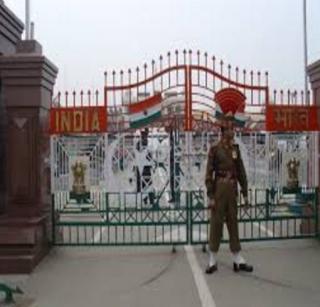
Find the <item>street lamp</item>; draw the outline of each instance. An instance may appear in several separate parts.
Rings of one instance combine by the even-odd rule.
[[[30,0],[26,0],[25,5],[25,26],[26,28],[25,39],[28,40],[30,39]]]
[[[304,71],[305,77],[304,75],[305,81],[305,96],[306,104],[309,105],[310,104],[308,92],[308,80],[307,73],[308,57],[307,38],[307,5],[306,0],[303,0],[303,28],[304,46]]]

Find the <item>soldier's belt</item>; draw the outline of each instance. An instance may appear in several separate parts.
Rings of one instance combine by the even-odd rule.
[[[218,178],[228,179],[231,180],[229,179],[235,180],[236,178],[235,174],[233,173],[235,172],[229,171],[217,171],[215,175]]]
[[[236,183],[234,182],[236,182],[235,178],[221,177],[217,177],[217,178],[216,180],[220,182]]]

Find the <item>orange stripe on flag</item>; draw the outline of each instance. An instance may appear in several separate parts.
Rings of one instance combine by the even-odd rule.
[[[137,113],[142,111],[146,109],[154,106],[160,103],[162,99],[161,94],[162,93],[159,93],[142,101],[128,105],[128,108],[129,114]]]

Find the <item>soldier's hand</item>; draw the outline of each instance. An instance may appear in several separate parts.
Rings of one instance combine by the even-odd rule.
[[[208,201],[208,209],[214,210],[215,208],[215,200],[212,198],[211,197]]]

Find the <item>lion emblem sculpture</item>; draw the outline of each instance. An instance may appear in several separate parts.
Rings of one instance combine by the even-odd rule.
[[[73,175],[73,180],[72,191],[77,194],[82,194],[86,192],[85,182],[85,178],[86,168],[87,168],[85,164],[79,161],[78,161],[71,167]]]

